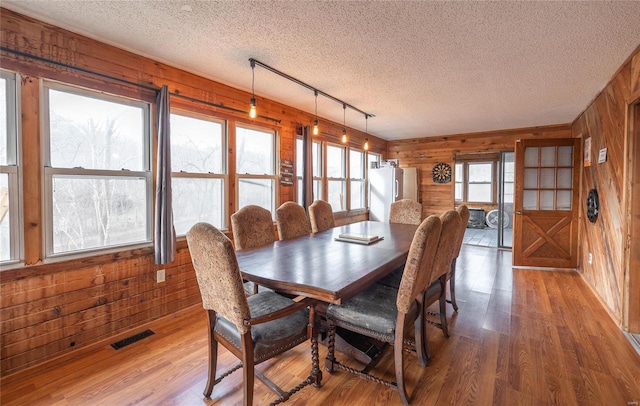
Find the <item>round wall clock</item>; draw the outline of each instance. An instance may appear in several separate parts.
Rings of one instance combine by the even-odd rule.
[[[447,183],[451,181],[452,168],[449,164],[442,162],[438,162],[433,168],[432,173],[433,181],[437,183]]]

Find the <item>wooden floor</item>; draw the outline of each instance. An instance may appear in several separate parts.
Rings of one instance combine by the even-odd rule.
[[[511,270],[511,252],[465,245],[459,258],[457,282],[459,314],[448,311],[452,335],[448,340],[435,328],[429,330],[430,349],[434,357],[426,369],[422,369],[409,354],[408,380],[410,390],[416,388],[411,403],[417,405],[637,405],[640,400],[640,357],[613,322],[578,274],[520,270]],[[215,388],[211,399],[204,399],[201,393],[205,385],[207,351],[205,313],[201,308],[194,308],[175,318],[154,323],[150,326],[155,335],[117,351],[106,345],[76,360],[65,362],[30,376],[10,376],[3,379],[0,402],[3,406],[16,405],[197,405],[209,404],[234,405],[242,402],[241,371],[234,372]],[[363,380],[340,370],[331,376],[324,371],[322,388],[306,387],[287,403],[294,405],[393,405],[400,403],[396,392],[376,383]],[[304,343],[290,354],[258,367],[279,384],[293,386],[309,372],[310,348]],[[257,380],[255,391],[257,405],[263,405],[274,399],[273,393]],[[384,376],[391,377],[393,373],[392,352],[387,352],[376,370]],[[224,349],[219,364],[225,367],[235,362]],[[322,361],[327,348],[321,347]]]

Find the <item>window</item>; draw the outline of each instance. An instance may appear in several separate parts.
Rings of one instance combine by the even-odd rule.
[[[349,152],[349,164],[350,172],[349,170],[350,184],[350,210],[366,208],[365,195],[365,181],[364,158],[365,152],[351,149]]]
[[[251,204],[265,208],[275,215],[276,199],[276,132],[238,126],[236,130],[236,170],[238,182],[238,209]]]
[[[455,164],[454,185],[454,197],[456,202],[491,203],[495,202],[494,189],[494,173],[495,161],[471,162],[463,161]]]
[[[89,250],[151,242],[152,187],[150,165],[150,133],[149,104],[124,98],[52,83],[45,83],[44,90],[45,151],[44,156],[46,231],[45,243],[47,256]]]
[[[6,71],[0,71],[0,262],[17,261],[21,259],[21,240],[19,207],[20,207],[18,151],[18,136],[17,113],[18,99],[16,81],[16,75]]]
[[[172,170],[172,186],[174,225],[177,235],[184,235],[196,222],[207,222],[220,229],[226,228],[226,207],[225,194],[227,184],[226,139],[225,122],[205,117],[188,116],[179,114],[171,114],[171,148]]]
[[[330,203],[334,212],[344,211],[347,210],[345,198],[346,198],[346,166],[345,162],[346,154],[346,148],[332,145],[327,145],[326,152],[326,171],[328,194],[327,192],[328,203]]]
[[[489,162],[490,163],[467,163],[467,170],[468,181],[467,188],[467,201],[472,202],[484,202],[489,203],[494,201],[493,196],[493,163]]]

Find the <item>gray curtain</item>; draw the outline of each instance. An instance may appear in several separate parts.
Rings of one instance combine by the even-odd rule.
[[[164,84],[159,92],[157,104],[158,114],[157,155],[157,168],[155,206],[154,229],[154,238],[155,264],[165,264],[173,262],[175,257],[175,233],[173,225],[172,202],[171,175],[170,130],[170,117],[169,94],[168,87]]]

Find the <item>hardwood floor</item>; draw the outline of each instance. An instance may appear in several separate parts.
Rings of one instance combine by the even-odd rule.
[[[451,337],[446,340],[438,329],[430,327],[428,338],[433,359],[425,370],[420,368],[413,356],[408,356],[407,379],[410,391],[416,388],[412,400],[414,405],[637,405],[640,400],[640,358],[578,274],[511,269],[511,252],[464,245],[459,259],[456,284],[459,312],[455,314],[448,308]],[[116,351],[107,344],[75,360],[65,361],[30,375],[23,374],[4,377],[0,394],[0,405],[196,405],[209,404],[234,405],[242,402],[241,371],[234,372],[215,388],[211,399],[204,399],[201,394],[206,382],[207,337],[205,311],[198,306],[168,320],[159,321],[149,325],[155,335]],[[390,405],[401,404],[394,390],[340,371],[331,375],[323,371],[323,388],[306,387],[286,404],[297,405]],[[306,376],[310,367],[310,346],[304,343],[290,353],[257,367],[287,389]],[[393,355],[389,350],[375,369],[388,378],[393,378]],[[266,404],[276,396],[256,379],[255,404]],[[224,350],[219,359],[220,367],[228,367],[236,361]],[[326,347],[320,347],[321,362],[326,354]]]

